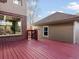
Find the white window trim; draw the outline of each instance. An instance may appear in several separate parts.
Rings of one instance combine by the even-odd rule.
[[[17,5],[18,5],[18,1],[14,0],[13,1],[13,3]]]
[[[21,22],[21,32],[18,34],[10,34],[4,35],[0,35],[0,37],[11,36],[16,36],[24,34],[22,32],[22,20]],[[0,14],[1,15],[3,15],[4,16],[3,20],[6,21],[6,15]],[[20,19],[21,21],[21,18]]]
[[[43,26],[43,37],[49,37],[49,26]],[[46,35],[48,36],[44,35],[44,28],[47,27],[48,29],[48,35]]]
[[[20,1],[21,3],[19,4],[19,1],[18,1],[13,0],[13,4],[14,4],[22,6],[22,2],[22,0]]]

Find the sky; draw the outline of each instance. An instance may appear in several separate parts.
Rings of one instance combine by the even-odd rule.
[[[71,14],[75,14],[79,13],[79,0],[38,0],[37,5],[39,10],[38,11],[39,20],[47,16],[56,12],[61,12]]]

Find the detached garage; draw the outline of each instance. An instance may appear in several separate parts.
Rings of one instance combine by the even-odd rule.
[[[52,40],[61,41],[72,43],[79,43],[79,16],[75,15],[68,14],[57,12],[53,14],[48,16],[48,17],[45,18],[35,23],[34,22],[34,26],[37,26],[38,30],[38,33],[39,39],[48,39]]]

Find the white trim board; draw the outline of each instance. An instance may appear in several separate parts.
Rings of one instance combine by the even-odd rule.
[[[43,37],[47,37],[48,39],[49,35],[49,26],[43,26]],[[44,33],[44,27],[47,27],[48,29],[48,36],[45,36]]]
[[[75,30],[76,32],[75,28],[76,30],[76,20],[73,25],[73,44],[77,43],[76,42],[76,39],[75,34],[76,36]]]

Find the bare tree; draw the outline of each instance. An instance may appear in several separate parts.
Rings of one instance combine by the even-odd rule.
[[[38,0],[27,0],[27,17],[28,21],[27,19],[27,25],[28,23],[31,27],[32,25],[35,21],[36,19],[37,21],[38,15],[38,4],[37,6]]]

